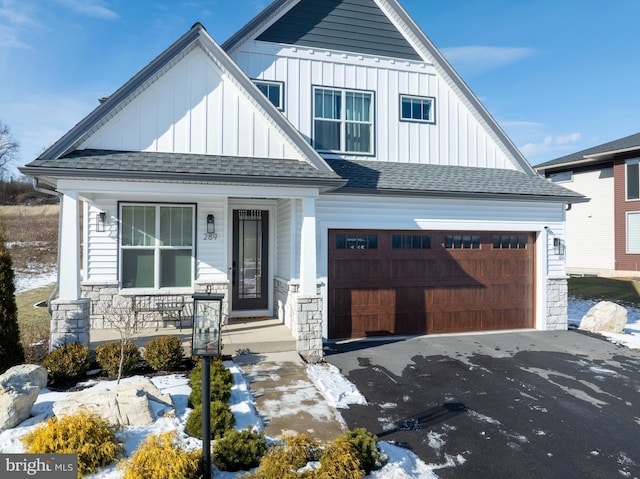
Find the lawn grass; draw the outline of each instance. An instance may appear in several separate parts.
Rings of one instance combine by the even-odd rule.
[[[16,302],[18,309],[18,322],[20,327],[34,325],[44,324],[49,325],[50,317],[47,307],[33,307],[37,303],[48,300],[56,285],[51,285],[31,290],[16,295]]]
[[[640,307],[640,281],[627,279],[618,279],[595,277],[570,277],[568,283],[568,291],[570,296],[586,299],[601,300],[624,303],[630,306]]]

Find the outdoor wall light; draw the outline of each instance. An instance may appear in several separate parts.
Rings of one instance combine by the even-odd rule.
[[[565,244],[563,240],[559,238],[554,238],[554,243],[553,241],[554,247],[554,253],[559,256],[564,256],[565,252]]]
[[[96,231],[99,232],[103,232],[105,231],[106,219],[106,212],[99,212],[96,216]]]
[[[206,222],[207,228],[206,230],[208,234],[214,234],[215,232],[215,219],[213,214],[208,214],[207,217]]]

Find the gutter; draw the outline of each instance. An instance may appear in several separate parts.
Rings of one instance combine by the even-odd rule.
[[[60,266],[59,261],[61,250],[61,244],[60,240],[62,231],[61,230],[61,224],[60,218],[62,215],[63,203],[61,199],[63,195],[60,192],[40,187],[37,178],[33,178],[32,185],[35,191],[57,197],[59,201],[59,209],[58,240],[57,263],[57,275],[56,286],[54,290],[47,301],[47,306],[50,317],[52,314],[51,302],[55,299],[59,291],[60,275]]]

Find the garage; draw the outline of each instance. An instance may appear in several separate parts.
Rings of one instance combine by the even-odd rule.
[[[330,339],[355,338],[389,335],[408,335],[529,328],[534,324],[535,267],[534,248],[535,234],[518,232],[402,231],[374,230],[329,230],[328,306]]]

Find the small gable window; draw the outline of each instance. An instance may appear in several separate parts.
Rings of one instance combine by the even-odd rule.
[[[253,79],[254,83],[271,102],[277,108],[282,111],[284,111],[283,84],[284,83],[272,81],[258,80],[254,80]]]
[[[320,151],[330,151],[347,153],[366,154],[373,154],[373,92],[321,88],[314,88],[314,109],[313,140],[315,148]]]
[[[636,200],[640,199],[640,158],[633,159],[626,160],[626,200]]]
[[[421,97],[417,96],[401,95],[400,100],[401,120],[431,123],[435,123],[435,98],[431,97]]]

